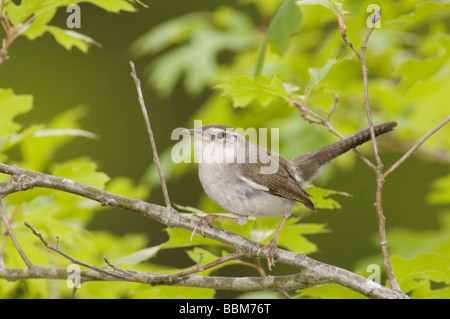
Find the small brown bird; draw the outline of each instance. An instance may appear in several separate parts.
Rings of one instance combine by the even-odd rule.
[[[182,133],[192,135],[199,162],[199,177],[202,185],[207,195],[222,208],[237,216],[236,218],[212,214],[202,217],[194,229],[191,240],[199,226],[203,225],[201,231],[215,219],[231,220],[243,224],[247,221],[247,216],[262,217],[284,216],[276,232],[268,244],[260,248],[258,253],[265,251],[269,268],[274,264],[273,251],[276,246],[278,236],[284,224],[291,213],[291,209],[295,202],[302,202],[309,210],[316,211],[314,205],[304,187],[317,176],[328,162],[340,155],[370,140],[370,129],[366,128],[321,149],[301,155],[289,161],[278,154],[258,145],[252,143],[234,129],[224,125],[212,124],[195,129],[186,130]],[[395,122],[387,122],[373,126],[376,136],[390,131],[398,124]]]

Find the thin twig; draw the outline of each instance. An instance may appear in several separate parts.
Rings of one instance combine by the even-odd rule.
[[[383,168],[383,164],[379,155],[377,142],[374,130],[374,126],[372,118],[370,105],[368,85],[368,70],[366,64],[366,52],[369,39],[375,27],[376,22],[379,20],[381,13],[381,9],[376,12],[374,19],[373,17],[372,25],[369,30],[361,47],[361,53],[359,57],[361,63],[363,80],[364,92],[364,103],[367,117],[370,129],[370,133],[373,144],[374,154],[377,164],[376,169],[378,175],[382,173]]]
[[[74,299],[75,298],[75,294],[78,288],[77,286],[74,286],[72,290],[72,292],[70,298],[70,299]]]
[[[325,121],[329,123],[332,114],[336,108],[338,104],[339,100],[339,98],[338,94],[335,94],[333,101],[333,103],[329,110],[325,119]]]
[[[140,282],[145,282],[144,279],[135,272],[133,271],[122,269],[118,267],[112,263],[104,256],[103,258],[106,264],[111,267],[114,271],[119,272],[121,273],[131,281]]]
[[[164,174],[161,169],[158,155],[154,138],[146,108],[141,87],[140,80],[137,76],[134,63],[130,60],[130,65],[132,70],[131,75],[135,83],[138,95],[138,98],[141,108],[145,121],[150,141],[154,157],[154,162],[156,166],[160,179],[162,187],[164,197],[167,208],[171,208],[171,205],[168,192]]]
[[[339,25],[341,36],[346,44],[350,47],[358,58],[359,59],[361,59],[360,53],[359,53],[350,41],[347,36],[347,28],[343,20],[343,18],[339,13],[335,12]]]
[[[79,265],[98,272],[102,274],[117,278],[123,280],[129,280],[127,277],[106,271],[78,260],[72,257],[66,253],[62,251],[59,247],[59,237],[56,237],[56,246],[54,247],[47,242],[42,236],[42,235],[35,230],[35,228],[26,222],[24,222],[25,226],[29,228],[33,233],[34,235],[38,237],[45,247],[51,250],[64,257],[70,261],[74,264],[78,264]]]
[[[387,170],[383,173],[383,178],[385,178],[395,170],[401,164],[415,151],[429,138],[435,133],[448,123],[450,120],[450,116],[449,116],[432,130],[427,133],[412,147],[398,160]]]
[[[246,254],[241,251],[237,251],[235,252],[219,258],[209,263],[202,266],[199,266],[197,262],[197,264],[194,268],[174,274],[169,276],[169,278],[171,281],[175,279],[193,274],[204,271],[217,266],[224,263],[237,259],[238,259],[246,255]]]
[[[336,94],[333,99],[333,103],[325,118],[317,114],[311,110],[306,106],[306,98],[300,102],[294,99],[289,101],[297,107],[299,111],[301,116],[306,120],[311,123],[319,124],[323,125],[327,127],[328,131],[340,138],[344,138],[344,136],[335,129],[332,125],[330,121],[331,116],[333,112],[337,106],[339,99],[338,95]],[[373,169],[375,165],[355,148],[351,150],[369,167]],[[304,96],[307,96],[306,91]]]
[[[19,254],[27,266],[28,268],[32,268],[34,266],[28,258],[22,249],[11,227],[3,205],[1,199],[0,201],[0,211],[3,222],[14,245]]]

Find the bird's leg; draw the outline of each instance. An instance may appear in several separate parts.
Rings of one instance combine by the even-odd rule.
[[[212,225],[213,220],[216,219],[226,220],[229,221],[236,222],[242,225],[243,224],[247,221],[247,217],[241,217],[237,218],[233,217],[225,216],[214,214],[208,214],[204,216],[200,216],[196,214],[191,215],[199,219],[199,221],[194,228],[191,235],[190,240],[192,243],[192,240],[199,226],[202,225],[201,232],[201,233],[204,238],[204,230],[208,225]]]
[[[284,215],[278,228],[276,232],[269,242],[269,243],[264,246],[260,247],[257,252],[257,255],[259,255],[261,251],[265,251],[265,253],[268,263],[268,267],[271,272],[271,268],[275,263],[273,255],[273,251],[276,247],[279,234],[286,221],[289,216],[288,215]]]

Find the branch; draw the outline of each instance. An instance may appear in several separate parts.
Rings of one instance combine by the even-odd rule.
[[[344,269],[319,262],[304,255],[276,248],[273,253],[278,262],[293,266],[299,270],[298,274],[288,276],[255,278],[233,278],[190,275],[177,278],[171,282],[170,275],[153,274],[134,272],[132,274],[141,276],[145,282],[155,284],[168,284],[219,289],[236,290],[279,289],[298,289],[311,286],[332,283],[346,287],[371,298],[403,298],[408,297],[401,292],[392,290]],[[175,209],[121,196],[86,185],[63,178],[22,169],[16,166],[0,163],[0,172],[12,176],[10,180],[0,183],[0,197],[19,191],[23,191],[37,187],[53,189],[73,194],[99,202],[104,206],[118,207],[153,219],[169,227],[176,227],[192,231],[196,225],[196,221],[179,213]],[[250,256],[256,256],[261,244],[217,227],[205,227],[204,236],[218,241]],[[9,280],[15,280],[33,278],[67,279],[66,270],[51,269],[35,266],[31,269],[0,269],[0,277]],[[123,280],[120,278],[112,277],[94,270],[82,271],[83,281],[102,280]]]
[[[383,164],[379,155],[377,143],[373,125],[374,126],[372,118],[369,98],[368,83],[368,70],[366,64],[366,52],[369,39],[375,27],[376,22],[380,19],[381,13],[381,9],[376,12],[376,13],[372,21],[372,25],[367,34],[365,40],[361,46],[361,53],[359,57],[361,62],[363,79],[364,93],[364,103],[367,117],[370,129],[371,140],[372,140],[375,158],[377,163],[376,170],[377,174],[381,174],[383,168]]]
[[[379,228],[379,233],[382,257],[385,270],[390,287],[400,291],[400,287],[397,282],[391,265],[388,251],[385,224],[386,219],[383,213],[382,202],[382,197],[383,185],[385,180],[383,174],[383,163],[379,154],[378,147],[374,130],[369,99],[368,84],[368,72],[366,64],[366,51],[369,39],[375,27],[376,22],[381,18],[381,9],[376,12],[376,13],[372,21],[372,25],[367,34],[365,40],[361,46],[361,52],[360,59],[362,68],[364,91],[364,101],[366,114],[369,124],[372,143],[377,165],[375,170],[376,174],[376,200],[375,204]]]
[[[400,291],[400,288],[395,278],[390,261],[387,244],[385,225],[386,218],[383,214],[382,201],[382,195],[383,185],[385,180],[383,174],[383,163],[379,155],[372,117],[370,105],[368,86],[368,70],[366,64],[366,52],[369,39],[377,23],[381,17],[381,8],[375,14],[372,20],[372,25],[369,30],[361,47],[361,52],[360,54],[346,36],[346,27],[342,17],[336,12],[337,17],[342,37],[344,41],[352,50],[360,61],[362,69],[363,84],[364,90],[364,104],[367,118],[369,125],[371,138],[376,162],[376,166],[370,167],[375,171],[376,177],[376,198],[375,205],[377,216],[381,250],[383,264],[388,280],[390,287]]]
[[[327,127],[328,131],[340,138],[344,138],[344,136],[335,129],[332,125],[330,121],[331,116],[337,106],[339,99],[338,94],[336,94],[333,99],[333,103],[325,118],[317,114],[310,109],[306,105],[306,98],[301,101],[301,102],[294,99],[289,101],[297,107],[299,111],[301,116],[306,120],[311,123],[319,124],[323,125]],[[351,150],[368,166],[373,169],[375,166],[362,154],[355,148]],[[305,91],[304,95],[305,97],[309,95]]]
[[[163,275],[159,274],[135,271],[135,275],[141,278],[141,282],[152,285],[166,285],[192,287],[234,291],[254,291],[282,289],[287,290],[303,289],[313,286],[324,284],[323,280],[310,275],[308,268],[296,274],[280,276],[254,277],[231,277],[190,275],[172,280],[169,275]],[[32,269],[12,268],[4,269],[0,269],[0,278],[10,281],[33,279],[67,280],[67,269],[55,268],[49,268],[36,266]],[[355,282],[355,285],[365,286],[366,296],[373,298],[388,298],[392,299],[403,298],[406,296],[398,292],[379,285],[369,280],[365,279],[368,283],[360,282]],[[108,274],[102,274],[94,270],[80,270],[80,279],[82,282],[97,281],[131,281],[126,279],[113,278]]]
[[[130,65],[132,70],[131,75],[134,81],[137,90],[139,103],[140,103],[141,109],[145,120],[146,126],[150,141],[154,157],[154,162],[156,166],[160,179],[164,196],[165,201],[167,208],[171,209],[171,205],[166,184],[165,177],[161,169],[158,155],[154,138],[146,108],[140,83],[140,79],[137,76],[134,63],[130,60]]]
[[[56,238],[56,246],[54,247],[47,242],[41,235],[41,234],[36,231],[32,226],[25,222],[25,226],[29,228],[32,231],[34,235],[38,237],[45,247],[53,251],[66,258],[74,264],[76,264],[96,271],[102,274],[110,276],[121,279],[125,278],[114,273],[112,273],[112,274],[108,272],[78,260],[63,252],[59,247],[59,237]]]
[[[242,251],[237,251],[235,252],[227,255],[217,259],[214,261],[202,266],[197,265],[197,266],[191,269],[171,275],[170,276],[169,280],[174,280],[178,278],[205,271],[206,270],[227,262],[240,258],[245,257],[246,253]]]
[[[1,217],[9,235],[16,249],[23,260],[27,266],[29,268],[33,267],[33,265],[24,252],[21,247],[10,225],[10,223],[7,216],[1,200],[0,201],[0,211]],[[6,241],[6,237],[5,235],[5,239]]]
[[[432,130],[427,133],[412,147],[398,160],[383,174],[384,179],[385,178],[391,173],[401,164],[415,151],[429,138],[435,133],[448,123],[450,120],[450,116],[449,116]]]
[[[8,52],[10,45],[15,41],[17,37],[21,35],[28,25],[32,23],[38,16],[34,14],[28,18],[28,19],[21,23],[16,26],[12,26],[7,15],[6,16],[5,8],[12,0],[1,0],[0,9],[0,23],[5,31],[6,38],[2,39],[2,47],[0,50],[0,64],[9,59]]]

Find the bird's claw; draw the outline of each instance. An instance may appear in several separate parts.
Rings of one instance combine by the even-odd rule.
[[[204,216],[200,216],[196,214],[191,215],[199,219],[198,223],[196,225],[193,230],[190,238],[190,242],[192,242],[193,238],[196,233],[199,226],[203,224],[202,228],[201,229],[201,234],[204,238],[204,230],[208,225],[212,225],[213,220],[216,218],[216,215],[211,214]]]
[[[259,256],[262,251],[264,251],[268,264],[268,267],[270,271],[272,270],[272,266],[274,266],[275,262],[273,254],[274,250],[276,247],[276,239],[274,242],[273,238],[272,238],[269,243],[261,247],[257,250],[257,255]]]

